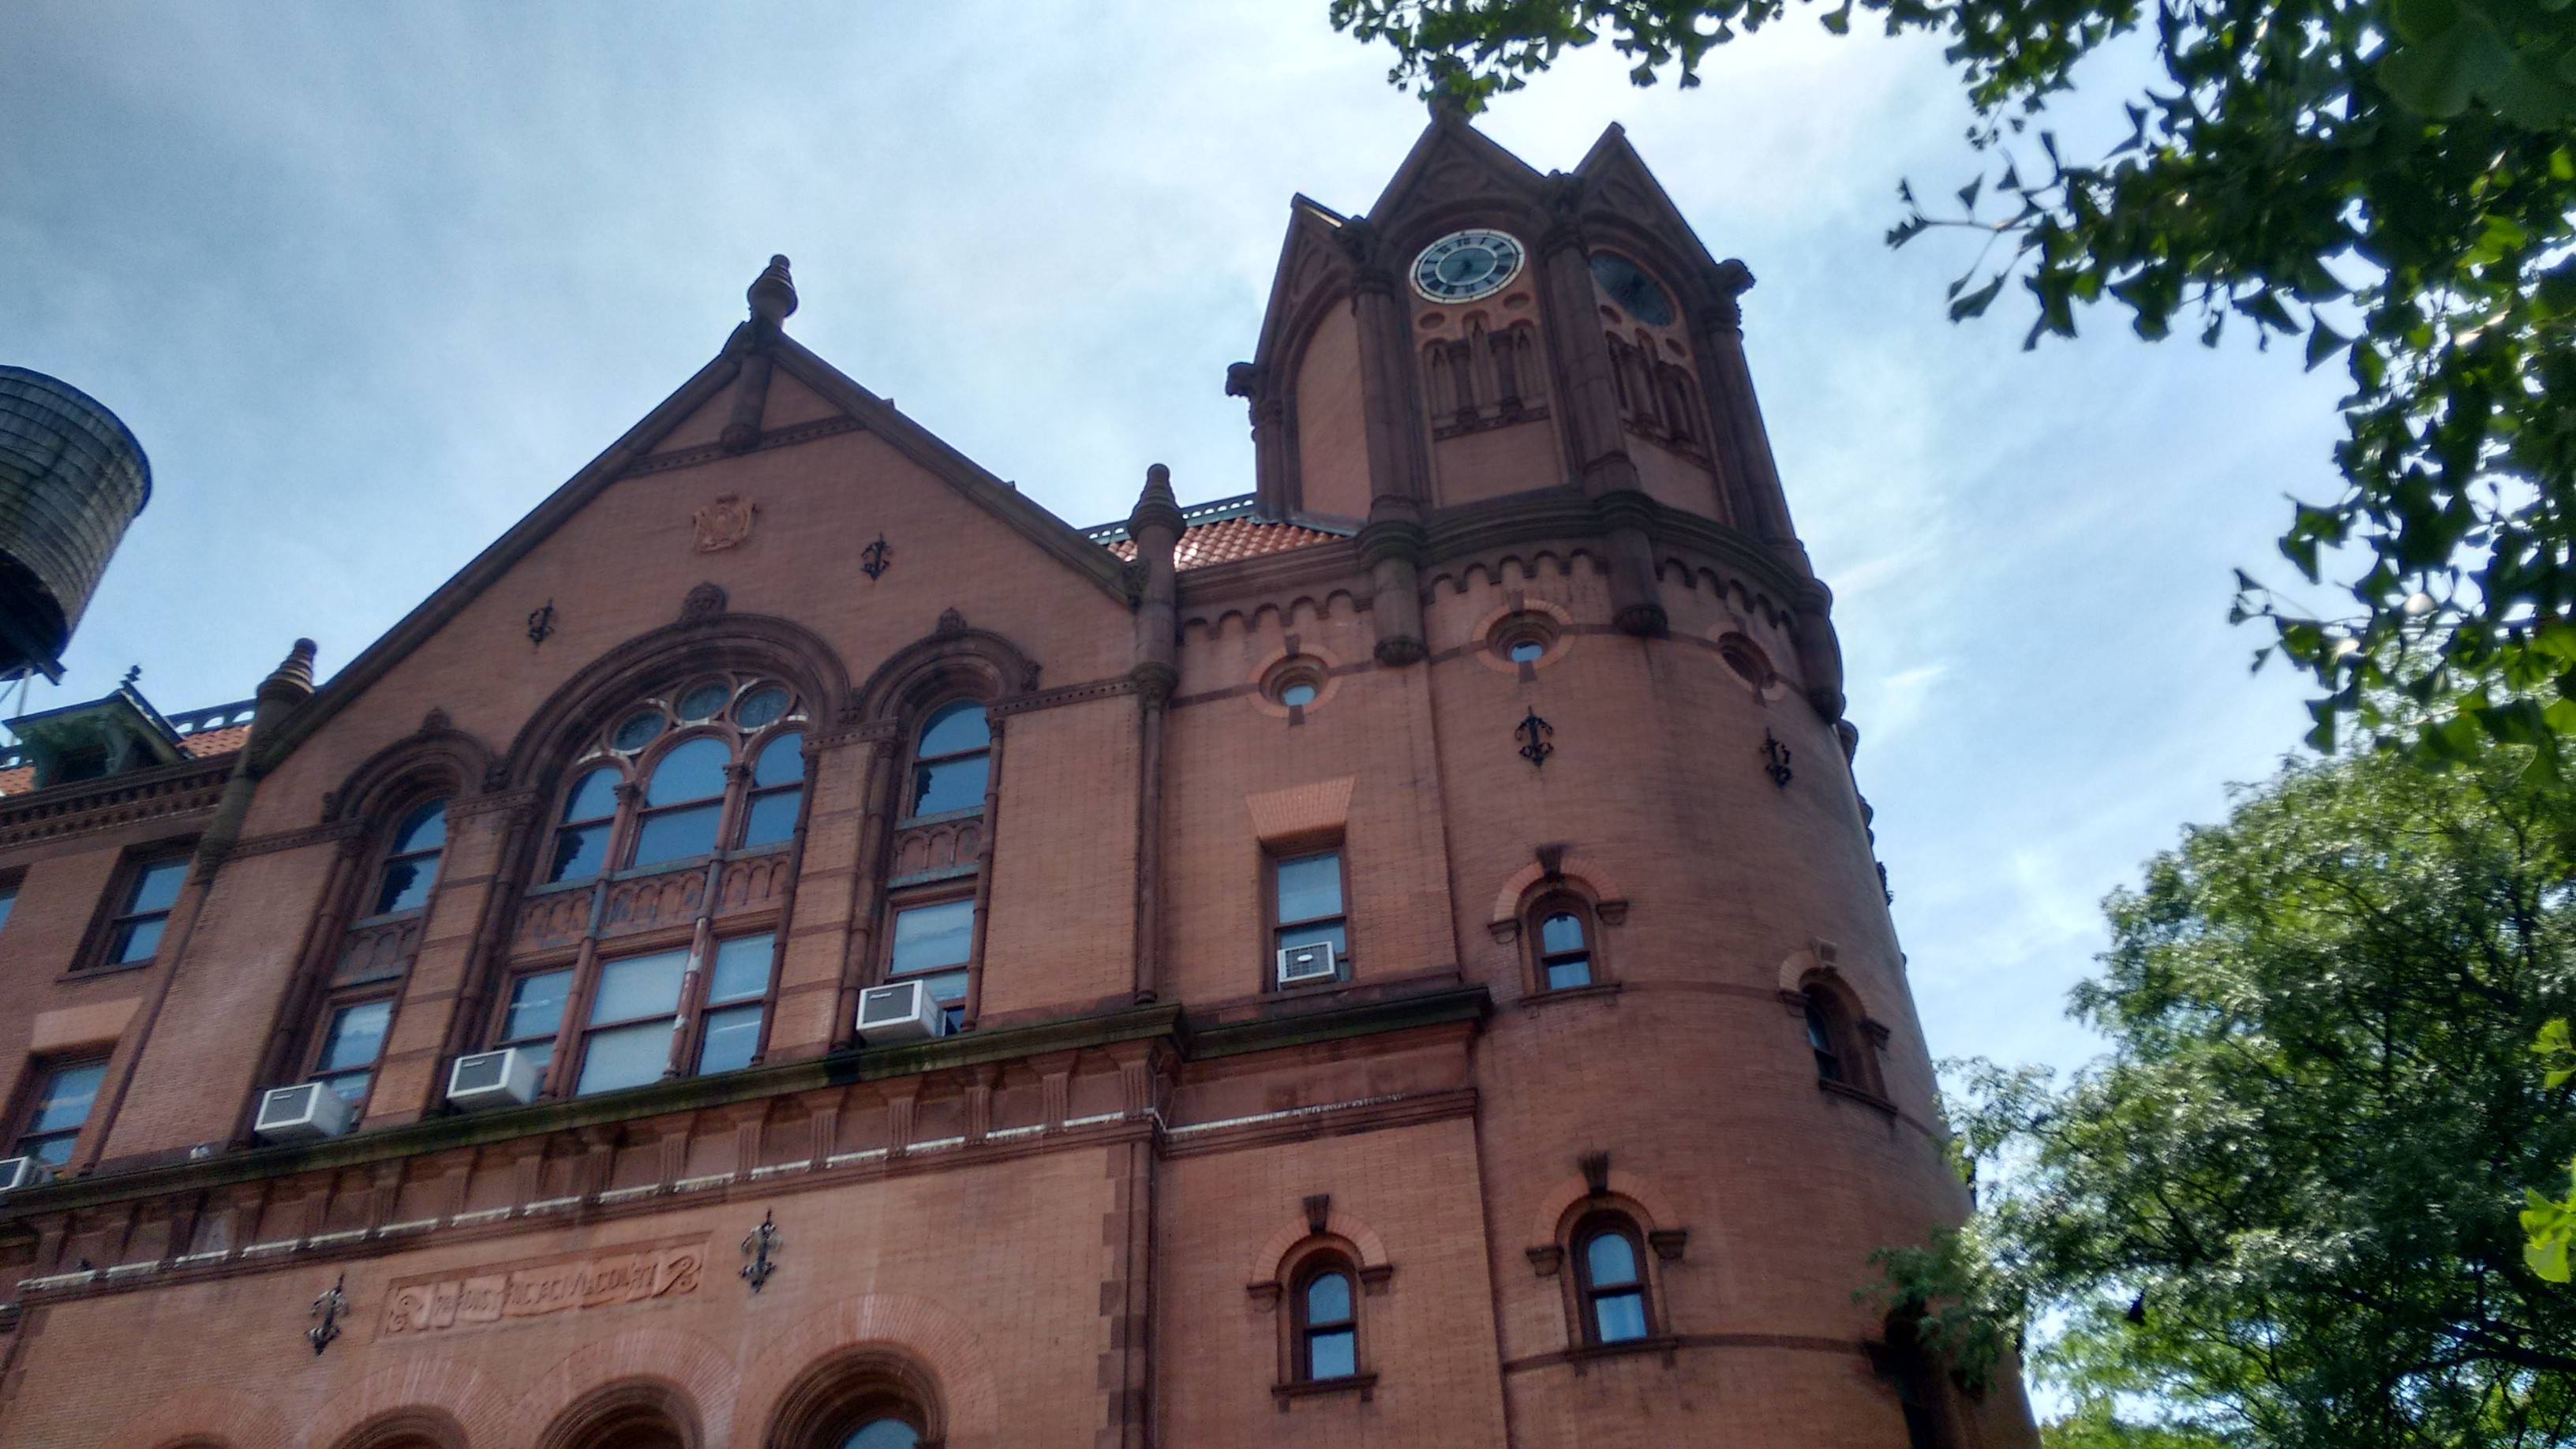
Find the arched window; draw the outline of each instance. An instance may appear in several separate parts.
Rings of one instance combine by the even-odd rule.
[[[1586,1341],[1593,1344],[1613,1344],[1647,1338],[1651,1332],[1643,1256],[1633,1227],[1619,1218],[1589,1221],[1578,1234],[1575,1258]]]
[[[802,801],[802,708],[785,687],[753,677],[725,676],[642,701],[621,714],[585,751],[562,799],[539,884],[567,883],[615,871],[679,865],[729,850],[748,850],[781,845],[791,840]]]
[[[1806,994],[1804,1009],[1805,1027],[1819,1079],[1828,1082],[1845,1081],[1844,1057],[1830,1000],[1811,988]]]
[[[982,808],[987,788],[991,739],[986,712],[983,704],[971,700],[952,703],[933,713],[923,726],[915,752],[912,789],[906,814],[914,818]]]
[[[937,1382],[924,1366],[900,1353],[873,1346],[835,1355],[809,1368],[778,1398],[761,1443],[788,1449],[910,1449],[943,1441],[948,1429]]]
[[[1589,910],[1578,900],[1560,897],[1542,902],[1533,914],[1538,983],[1543,990],[1556,991],[1592,985],[1598,980],[1594,964],[1593,933]]]
[[[1813,981],[1800,992],[1804,1029],[1820,1083],[1877,1100],[1885,1095],[1876,1059],[1877,1028],[1864,1022],[1848,994],[1830,979]]]
[[[1294,1301],[1295,1377],[1300,1382],[1317,1382],[1353,1376],[1358,1372],[1356,1307],[1352,1275],[1339,1259],[1327,1259],[1301,1277]]]
[[[405,817],[393,836],[390,849],[380,872],[370,917],[424,907],[434,882],[446,835],[445,818],[448,801],[439,798],[418,807]]]
[[[804,801],[806,714],[793,690],[755,674],[700,676],[617,712],[574,761],[512,943],[507,977],[486,1030],[490,1048],[515,1048],[536,1065],[547,1095],[583,1095],[627,1089],[667,1077],[734,1071],[756,1063],[765,1040],[785,891],[784,850],[793,845]]]

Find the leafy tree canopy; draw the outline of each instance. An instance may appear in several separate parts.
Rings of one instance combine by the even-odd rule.
[[[2282,650],[2318,680],[2316,743],[2331,745],[2339,720],[2455,758],[2483,738],[2554,746],[2576,730],[2576,239],[2576,7],[2567,0],[2086,0],[1843,0],[1819,19],[1841,33],[1858,5],[1893,33],[1928,31],[1945,39],[1980,119],[1970,138],[1988,159],[1951,214],[1935,219],[1908,193],[1892,245],[1942,225],[2012,237],[1951,286],[1953,319],[1979,315],[2017,278],[2036,307],[2029,339],[2075,332],[2078,303],[2123,308],[2141,337],[2162,338],[2180,322],[2214,345],[2228,324],[2302,342],[2308,367],[2338,362],[2350,371],[2340,498],[2297,505],[2280,549],[2311,584],[2333,572],[2351,607],[2310,618],[2242,574],[2238,616],[2270,619]],[[1471,107],[1607,35],[1643,86],[1669,70],[1690,87],[1711,48],[1785,17],[1789,0],[1330,0],[1334,25],[1396,46],[1395,79],[1447,90]],[[2133,34],[2155,47],[2163,82],[2124,99],[2129,137],[2100,158],[2063,157],[2050,132],[2029,130],[2090,54]],[[2004,210],[1981,216],[1981,193]]]
[[[2111,1042],[2111,1052],[2061,1084],[2036,1071],[1974,1070],[1960,1123],[1975,1160],[1992,1165],[1979,1212],[1963,1230],[1881,1255],[1889,1297],[1928,1309],[1921,1332],[1972,1380],[2029,1324],[2034,1371],[2071,1391],[2080,1411],[2050,1431],[2057,1445],[2522,1446],[2576,1445],[2576,1297],[2534,1272],[2519,1219],[2527,1184],[2558,1179],[2576,1144],[2568,1090],[2532,1068],[2534,1035],[2576,997],[2576,791],[2519,760],[2483,758],[2437,774],[2384,751],[2294,767],[2149,866],[2143,887],[2109,899],[2113,944],[2073,1007]],[[2115,1404],[2160,1422],[2123,1427]]]

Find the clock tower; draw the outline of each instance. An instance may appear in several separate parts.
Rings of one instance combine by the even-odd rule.
[[[1473,129],[1453,107],[1435,107],[1431,124],[1371,210],[1351,217],[1297,196],[1254,359],[1230,370],[1228,389],[1251,404],[1260,502],[1268,515],[1354,525],[1378,586],[1380,662],[1409,663],[1424,647],[1415,589],[1428,528],[1465,505],[1506,503],[1513,510],[1589,507],[1604,527],[1617,628],[1654,638],[1670,627],[1648,537],[1663,510],[1718,523],[1764,550],[1801,582],[1795,641],[1811,701],[1831,720],[1841,716],[1840,660],[1827,623],[1829,601],[1793,531],[1744,359],[1737,297],[1754,282],[1743,262],[1712,257],[1614,124],[1572,173],[1540,173]]]

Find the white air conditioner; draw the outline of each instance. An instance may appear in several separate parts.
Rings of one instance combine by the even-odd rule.
[[[253,1131],[263,1141],[274,1144],[311,1141],[343,1134],[349,1126],[350,1106],[323,1082],[311,1082],[269,1090],[262,1098]]]
[[[518,1048],[505,1048],[495,1051],[461,1056],[453,1062],[445,1099],[452,1105],[464,1110],[528,1104],[536,1099],[541,1075],[531,1055]]]
[[[864,1044],[873,1045],[943,1036],[947,1030],[945,1009],[930,991],[927,980],[910,980],[868,989],[861,994],[856,1027]]]
[[[1337,974],[1336,952],[1330,941],[1281,948],[1277,954],[1277,982],[1283,986],[1333,979]]]
[[[51,1168],[33,1156],[0,1157],[0,1193],[37,1185],[49,1180],[54,1176]]]

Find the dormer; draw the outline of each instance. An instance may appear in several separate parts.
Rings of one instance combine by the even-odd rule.
[[[150,767],[178,763],[187,758],[179,732],[128,682],[106,697],[5,721],[21,743],[22,758],[33,767],[35,789],[106,777]]]

